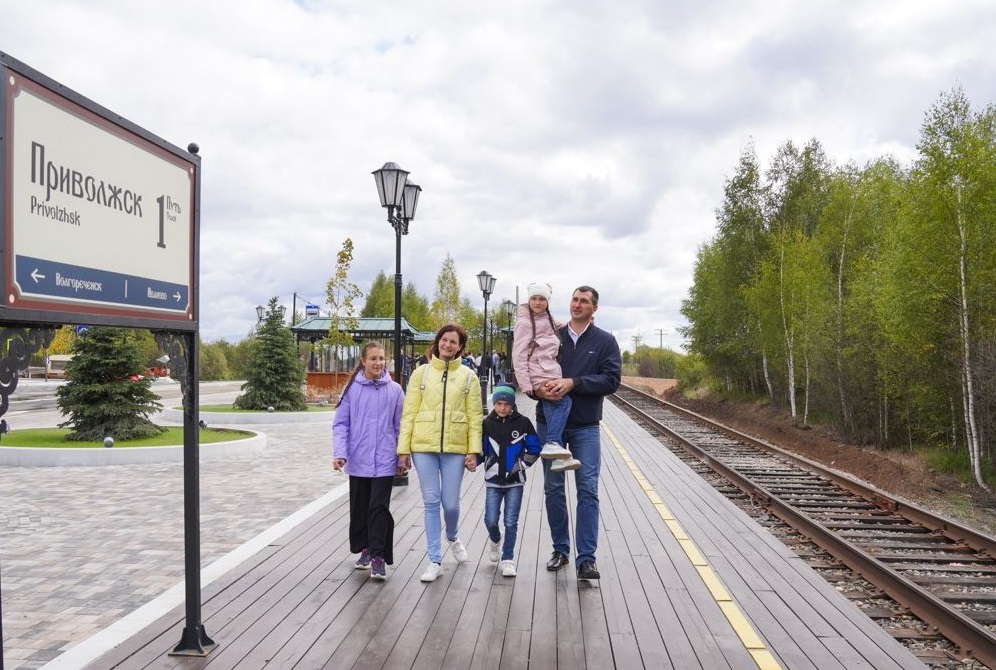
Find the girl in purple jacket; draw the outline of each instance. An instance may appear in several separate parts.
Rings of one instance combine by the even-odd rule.
[[[370,568],[372,579],[386,580],[386,564],[393,564],[393,543],[394,521],[389,508],[394,476],[401,473],[397,449],[404,394],[399,384],[392,380],[386,369],[385,350],[379,342],[369,341],[363,346],[359,365],[339,398],[333,420],[333,469],[349,474],[350,510],[349,540],[351,552],[361,554],[354,565],[358,569]]]

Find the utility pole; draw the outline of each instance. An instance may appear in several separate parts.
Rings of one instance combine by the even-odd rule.
[[[659,349],[663,349],[663,333],[664,333],[666,329],[659,328],[655,329],[658,332],[660,341]]]

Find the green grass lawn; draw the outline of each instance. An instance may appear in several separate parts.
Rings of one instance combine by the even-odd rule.
[[[13,430],[2,436],[0,447],[86,448],[104,447],[103,441],[66,441],[65,437],[70,429],[51,428]],[[174,446],[183,445],[183,427],[168,427],[166,432],[146,439],[122,441],[115,440],[113,448],[127,447]],[[209,428],[199,430],[199,444],[206,444],[231,441],[250,437],[255,433],[235,429]]]
[[[243,413],[256,413],[267,412],[264,410],[248,410],[234,407],[230,404],[220,404],[216,405],[199,405],[199,412],[220,412]],[[327,405],[323,407],[315,405],[309,405],[305,411],[310,412],[330,412],[334,410],[333,405]],[[173,409],[182,410],[182,407],[176,407]]]

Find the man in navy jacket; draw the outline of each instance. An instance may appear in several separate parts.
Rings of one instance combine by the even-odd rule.
[[[573,401],[564,435],[565,445],[582,464],[575,472],[577,491],[576,527],[577,556],[575,561],[578,579],[591,580],[601,578],[595,560],[599,521],[600,423],[604,397],[615,392],[621,382],[621,356],[618,344],[612,334],[595,326],[592,318],[598,307],[599,293],[591,286],[580,286],[573,293],[570,306],[570,322],[558,330],[562,343],[560,362],[563,378],[545,382],[537,394],[542,398],[558,399],[569,393]],[[570,546],[564,472],[550,471],[550,460],[543,460],[545,503],[553,547],[553,554],[547,564],[547,570],[554,571],[569,563]],[[539,402],[537,408],[537,430],[541,442],[545,441],[546,425]]]

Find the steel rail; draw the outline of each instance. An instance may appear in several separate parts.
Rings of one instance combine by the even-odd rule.
[[[720,461],[677,432],[617,394],[614,399],[676,441],[775,515],[791,526],[937,630],[966,654],[991,667],[996,667],[996,636],[985,627],[827,528],[765,488]],[[995,539],[911,504],[896,500],[886,492],[847,476],[827,469],[820,464],[645,393],[624,384],[623,390],[638,394],[649,401],[701,423],[732,438],[778,454],[805,469],[813,471],[854,494],[913,522],[922,525],[951,539],[972,545],[992,556]]]

